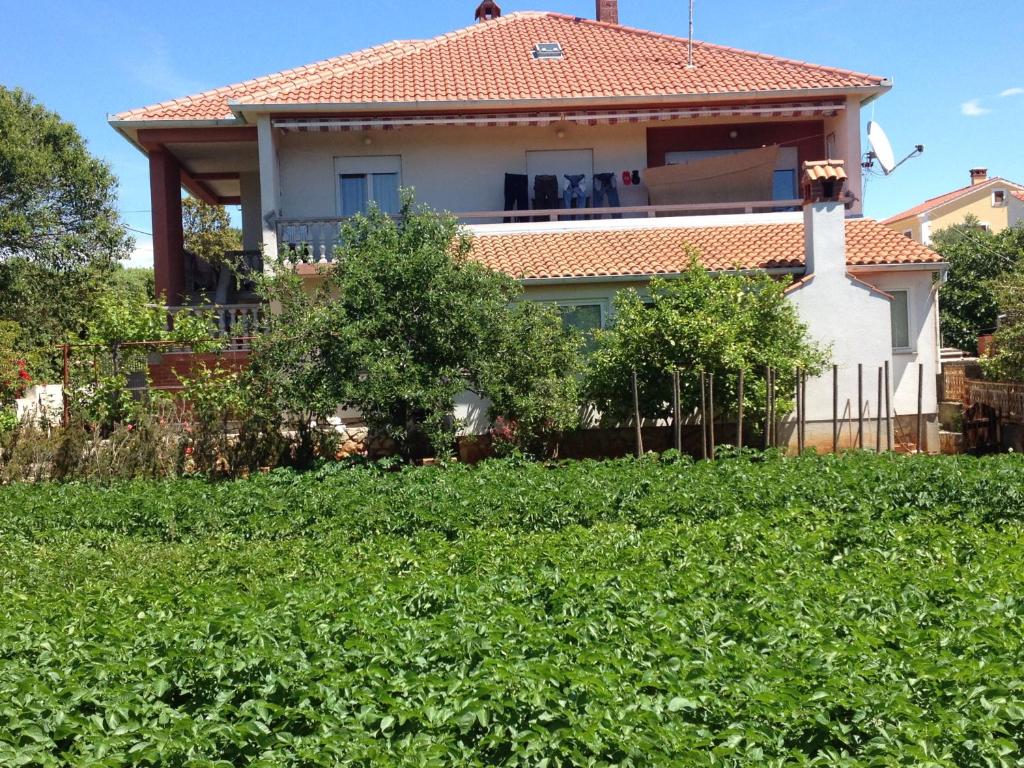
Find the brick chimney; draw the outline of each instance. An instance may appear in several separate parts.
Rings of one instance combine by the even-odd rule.
[[[495,19],[501,16],[501,7],[493,0],[482,0],[475,11],[475,19],[479,22]]]
[[[596,20],[613,24],[619,24],[618,13],[618,0],[596,0]]]
[[[846,272],[845,241],[845,214],[847,197],[845,191],[847,177],[843,160],[828,160],[804,162],[801,184],[804,200],[804,225],[806,275],[844,276]]]
[[[970,168],[971,185],[974,186],[984,183],[988,180],[988,168]]]

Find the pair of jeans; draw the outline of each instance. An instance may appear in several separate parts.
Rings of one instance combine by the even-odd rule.
[[[520,210],[525,210],[529,208],[528,181],[528,176],[524,174],[518,174],[506,173],[504,187],[505,211]],[[508,223],[512,221],[512,217],[505,217],[503,222]],[[515,222],[523,221],[525,217],[516,217]]]
[[[600,173],[593,176],[593,185],[592,206],[596,208],[607,207],[620,207],[620,201],[615,180],[615,174],[611,173]],[[613,214],[612,218],[621,218],[621,214]]]
[[[582,208],[586,207],[586,193],[582,186],[582,182],[585,177],[585,174],[571,175],[566,174],[564,177],[568,183],[566,185],[564,191],[564,209]],[[568,218],[572,221],[578,217],[573,216]]]
[[[536,175],[534,185],[534,209],[555,209],[559,208],[559,194],[557,177],[554,175]],[[534,221],[543,221],[548,220],[548,217],[535,217]]]

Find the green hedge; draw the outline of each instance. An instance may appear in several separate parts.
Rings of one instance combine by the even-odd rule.
[[[337,469],[301,475],[283,471],[245,481],[8,486],[0,491],[0,765],[437,765],[599,766],[866,765],[1017,766],[1024,758],[1024,464],[1015,458],[848,457],[738,458],[712,464],[653,460],[572,463],[556,467],[493,461],[477,468]]]

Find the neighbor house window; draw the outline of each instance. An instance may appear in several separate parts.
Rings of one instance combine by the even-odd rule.
[[[892,348],[904,350],[910,349],[909,294],[908,290],[894,290],[888,292],[893,296],[890,304],[891,314],[892,342]]]
[[[384,213],[395,215],[400,212],[401,160],[400,156],[373,156],[369,157],[335,157],[335,169],[338,180],[338,214],[344,218],[367,212],[371,203],[375,203]]]
[[[909,239],[913,239],[913,231],[908,229],[903,231],[903,235]]]
[[[558,305],[563,325],[568,328],[573,328],[581,332],[584,338],[586,351],[590,351],[595,345],[594,331],[603,327],[603,304],[599,302],[566,302]]]
[[[995,190],[992,194],[992,204],[994,207],[1003,206],[1006,201],[1006,190]]]

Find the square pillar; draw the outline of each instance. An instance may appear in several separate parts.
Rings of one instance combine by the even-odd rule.
[[[242,245],[244,250],[259,250],[260,243],[263,236],[262,227],[262,205],[259,176],[259,172],[242,172],[240,176],[240,192],[242,235]]]
[[[280,215],[279,194],[279,172],[276,142],[270,117],[265,115],[258,117],[257,127],[259,163],[259,188],[261,204],[262,244],[264,256],[264,264],[272,263],[278,252],[276,220]]]
[[[171,305],[179,304],[185,301],[185,281],[181,191],[181,167],[174,155],[162,147],[150,149],[149,156],[154,259],[154,278],[156,294]]]

